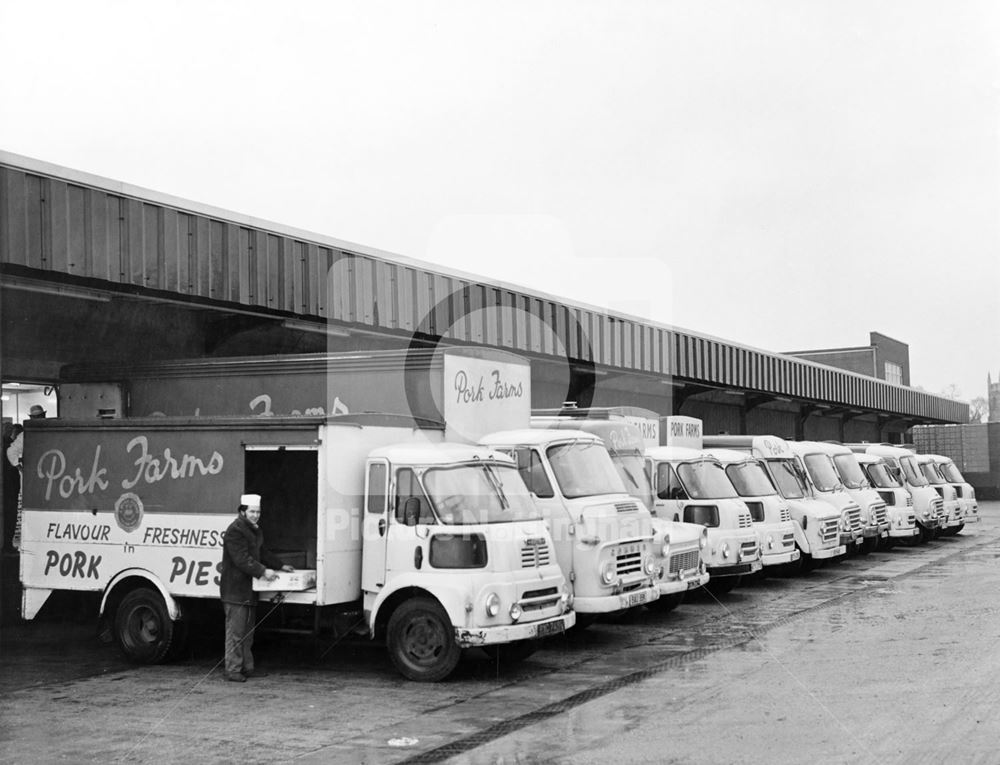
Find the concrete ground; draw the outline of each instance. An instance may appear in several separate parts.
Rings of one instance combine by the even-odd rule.
[[[802,577],[769,578],[739,588],[721,599],[697,598],[666,615],[645,612],[558,638],[518,667],[499,666],[479,651],[469,651],[453,678],[441,684],[413,684],[396,675],[382,648],[359,638],[339,642],[285,637],[263,640],[257,651],[259,666],[270,674],[241,685],[221,681],[217,642],[200,642],[177,664],[136,668],[121,661],[114,647],[95,640],[93,625],[79,620],[37,622],[0,631],[0,760],[7,763],[90,762],[453,762],[457,763],[614,762],[740,763],[995,762],[1000,732],[1000,546],[1000,503],[980,503],[984,521],[955,537],[850,559]]]

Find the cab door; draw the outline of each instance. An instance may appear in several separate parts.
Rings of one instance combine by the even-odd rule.
[[[683,521],[681,514],[687,495],[672,465],[667,462],[659,462],[654,464],[651,470],[651,476],[653,483],[655,515],[660,518],[667,521]]]
[[[362,576],[362,590],[367,593],[378,593],[385,584],[387,547],[390,517],[389,508],[390,486],[390,465],[386,459],[373,459],[368,461],[365,480],[365,505],[363,537]]]

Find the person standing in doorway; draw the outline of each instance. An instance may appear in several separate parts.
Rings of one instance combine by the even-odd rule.
[[[262,578],[266,581],[273,581],[277,576],[275,569],[290,572],[295,570],[289,565],[285,565],[264,546],[263,534],[258,524],[261,516],[261,496],[256,494],[241,495],[238,516],[225,531],[220,581],[220,593],[225,616],[225,678],[235,682],[245,682],[255,671],[252,647],[255,626],[257,594],[253,589],[253,578]]]

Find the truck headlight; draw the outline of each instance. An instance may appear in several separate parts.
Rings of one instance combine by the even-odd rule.
[[[767,547],[769,550],[774,548],[774,539],[772,535],[768,535],[767,540]]]
[[[648,555],[650,556],[646,556],[644,563],[644,569],[646,574],[650,576],[654,575],[656,571],[656,563],[652,555]]]
[[[670,544],[669,535],[665,536],[661,546],[660,552],[660,556],[664,558],[669,558],[669,546]]]
[[[730,549],[728,543],[724,543],[721,547],[721,553],[723,558],[729,558],[730,553]]]
[[[485,603],[486,614],[491,617],[496,617],[499,613],[501,604],[500,597],[495,592],[491,592],[487,597]]]
[[[571,609],[573,604],[573,594],[568,585],[564,585],[561,597],[563,608],[563,613]]]
[[[604,584],[610,585],[615,581],[616,575],[616,561],[610,560],[604,563],[601,568],[601,577]]]
[[[522,610],[519,604],[515,602],[511,606],[509,610],[509,614],[512,621],[516,623],[522,616]]]
[[[703,530],[699,541],[699,545],[701,550],[707,549],[708,541],[708,535],[707,530]]]

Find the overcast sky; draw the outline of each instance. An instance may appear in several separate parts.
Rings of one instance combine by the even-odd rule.
[[[211,205],[774,351],[867,345],[871,329],[909,343],[912,383],[937,393],[954,384],[963,399],[986,395],[986,372],[1000,376],[1000,2],[751,0],[511,2],[221,2],[214,0],[167,2],[36,2],[0,0],[0,149]]]

